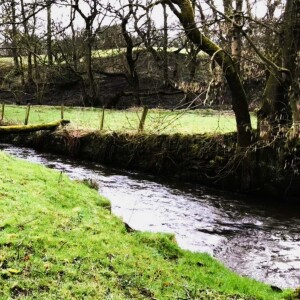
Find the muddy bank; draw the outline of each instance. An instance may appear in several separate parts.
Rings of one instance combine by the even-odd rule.
[[[133,169],[154,174],[160,176],[165,176],[191,182],[195,182],[220,189],[232,191],[241,191],[242,175],[244,171],[241,167],[241,158],[237,158],[235,151],[236,135],[232,134],[214,136],[205,134],[197,135],[157,135],[106,133],[60,130],[52,132],[40,132],[28,134],[8,135],[1,135],[0,141],[31,147],[40,151],[60,154],[88,160],[120,168]],[[300,193],[300,182],[298,170],[300,147],[299,143],[294,144],[286,147],[285,154],[278,159],[273,156],[275,150],[267,147],[257,149],[253,156],[251,171],[253,175],[251,188],[244,192],[272,199],[296,199]]]

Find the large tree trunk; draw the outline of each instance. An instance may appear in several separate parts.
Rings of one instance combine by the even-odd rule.
[[[269,138],[277,136],[280,133],[285,133],[287,129],[289,129],[292,124],[292,115],[291,102],[295,101],[293,93],[290,93],[290,89],[291,85],[295,84],[295,68],[297,56],[297,53],[300,48],[300,0],[287,0],[285,10],[282,26],[282,38],[280,42],[281,46],[280,53],[281,51],[282,70],[272,70],[271,74],[269,75],[263,97],[263,103],[258,115],[258,124],[261,137]],[[295,102],[292,106],[296,107]]]
[[[238,145],[241,149],[247,147],[252,144],[252,130],[250,116],[248,106],[247,97],[234,62],[230,56],[221,48],[200,32],[194,20],[194,11],[190,0],[172,0],[169,3],[170,7],[179,19],[184,28],[186,34],[193,43],[203,51],[215,59],[222,69],[232,94],[232,107],[235,114],[237,127]],[[179,6],[180,13],[173,4],[173,3]]]
[[[285,72],[278,72],[276,73],[271,73],[268,78],[263,96],[263,101],[262,106],[258,113],[258,124],[259,134],[261,138],[268,139],[278,136],[278,132],[284,132],[286,127],[291,127],[292,117],[291,108],[289,100],[290,74]]]
[[[241,35],[241,28],[238,27],[233,24],[232,25],[232,29],[231,52],[234,63],[235,61],[236,68],[240,75],[240,71],[241,51],[242,44]],[[242,16],[242,12],[243,0],[236,0],[236,7],[232,17],[235,24],[237,24],[241,23]]]
[[[300,75],[300,64],[299,57],[297,63],[297,54],[300,49],[300,0],[287,0],[286,4],[285,15],[285,20],[286,20],[283,31],[283,35],[286,41],[286,47],[283,47],[283,61],[284,67],[290,71],[291,81],[291,88],[289,93],[292,111],[294,124],[296,133],[299,132],[299,124],[300,120],[299,109],[297,103],[300,99],[300,87],[299,83]]]

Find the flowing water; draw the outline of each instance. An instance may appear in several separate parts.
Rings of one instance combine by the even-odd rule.
[[[109,168],[101,165],[84,161],[73,160],[55,155],[38,153],[32,149],[15,147],[10,145],[2,144],[0,148],[10,154],[21,158],[57,169],[76,179],[90,179],[97,182],[99,186],[99,192],[111,201],[113,213],[119,216],[134,229],[147,231],[175,233],[178,243],[182,248],[202,252],[207,252],[220,260],[231,269],[239,273],[282,288],[300,286],[300,207],[295,205],[291,206],[276,204],[264,204],[259,201],[228,193],[224,194],[211,190],[205,189],[199,185],[181,183],[159,179],[148,175]]]

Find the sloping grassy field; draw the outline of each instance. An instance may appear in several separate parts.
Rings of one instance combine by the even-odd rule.
[[[197,254],[179,249],[170,235],[133,232],[127,232],[122,221],[110,213],[108,201],[83,183],[72,181],[59,172],[13,158],[0,151],[0,299],[165,299],[283,299],[291,293],[290,291],[274,292],[271,287],[232,273],[206,254]]]
[[[154,109],[150,109],[147,115],[144,128],[146,133],[163,133],[170,134],[177,133],[188,134],[211,133],[226,133],[236,131],[236,127],[235,118],[232,112],[226,111],[219,111],[208,109],[204,109],[184,111],[173,111]],[[139,126],[139,122],[142,115],[142,109],[133,108],[128,110],[105,110],[104,119],[104,125],[103,130],[107,131],[126,132],[137,132]],[[64,107],[64,118],[71,121],[71,127],[76,129],[95,130],[99,130],[102,116],[102,109],[96,108],[80,108]],[[30,110],[29,123],[34,124],[48,122],[60,119],[61,115],[61,108],[50,106],[32,106]],[[14,123],[23,123],[25,118],[26,106],[5,105],[4,120]],[[253,115],[252,121],[254,128],[256,123],[256,119]]]

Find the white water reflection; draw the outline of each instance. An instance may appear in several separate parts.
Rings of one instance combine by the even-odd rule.
[[[125,179],[120,179],[111,181],[109,186],[104,186],[100,187],[101,194],[111,200],[113,212],[122,217],[123,220],[135,229],[157,232],[162,232],[175,233],[177,241],[182,248],[197,251],[206,252],[213,254],[214,247],[224,240],[224,237],[204,234],[197,230],[199,221],[204,226],[209,226],[215,217],[213,207],[209,207],[189,197],[182,197],[182,194],[174,193],[169,189],[158,184],[144,180],[136,182],[132,184]]]

